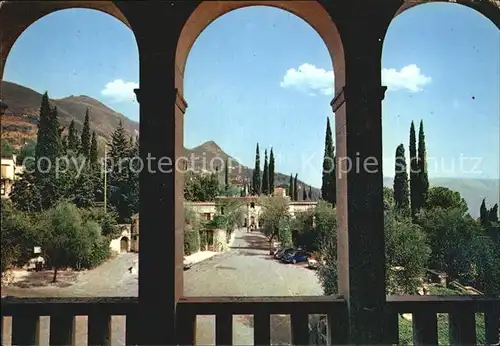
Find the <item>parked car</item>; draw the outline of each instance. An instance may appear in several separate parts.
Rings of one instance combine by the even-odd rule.
[[[325,260],[318,260],[314,258],[311,257],[307,259],[308,264],[308,268],[313,269],[318,269],[320,265],[320,264],[325,265]]]
[[[310,254],[302,250],[297,250],[289,252],[282,257],[281,260],[284,263],[291,263],[293,264],[302,262],[306,262],[310,256]]]
[[[192,267],[193,263],[193,262],[189,260],[184,256],[183,262],[184,270],[186,270]]]
[[[276,259],[280,259],[285,255],[293,251],[295,251],[295,249],[290,247],[280,248],[274,255],[275,260]]]

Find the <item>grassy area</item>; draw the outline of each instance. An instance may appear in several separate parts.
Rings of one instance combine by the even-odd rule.
[[[399,319],[399,331],[400,345],[413,345],[412,322],[405,319],[400,316]],[[442,314],[438,314],[437,322],[438,326],[438,345],[449,345],[449,333],[448,314],[440,313]],[[476,314],[476,326],[477,344],[485,344],[484,314]],[[430,286],[429,289],[430,294],[435,295],[462,295],[466,294],[461,291],[440,286]]]

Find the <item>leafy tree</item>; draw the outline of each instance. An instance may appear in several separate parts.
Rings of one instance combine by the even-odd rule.
[[[419,167],[417,154],[416,139],[415,128],[413,120],[410,127],[409,151],[410,159],[410,201],[412,214],[414,217],[420,207],[418,200],[420,191],[419,184],[418,174]]]
[[[284,225],[290,222],[289,205],[287,198],[276,196],[271,197],[261,197],[258,202],[262,209],[260,217],[261,226],[263,234],[268,238],[270,247],[274,239],[279,236],[280,226],[282,229]]]
[[[422,210],[419,214],[417,221],[426,232],[432,252],[429,261],[431,268],[442,271],[447,273],[451,279],[458,279],[463,282],[470,283],[476,275],[474,267],[474,254],[472,250],[473,243],[476,236],[482,234],[480,224],[469,215],[465,215],[463,209],[459,208],[444,209],[442,208],[433,208],[435,209]]]
[[[265,149],[265,153],[264,164],[262,180],[262,194],[267,195],[270,193],[269,184],[269,175],[268,158],[267,149]]]
[[[259,195],[261,192],[261,181],[260,160],[259,145],[257,142],[256,150],[255,163],[255,167],[253,172],[252,187],[252,191],[254,195]]]
[[[394,191],[394,199],[396,207],[399,211],[406,213],[409,209],[409,197],[408,176],[405,155],[404,145],[400,144],[396,150],[395,164]]]
[[[188,172],[185,176],[184,196],[187,201],[198,202],[214,201],[217,196],[219,192],[219,186],[216,174],[196,174],[192,172]]]
[[[430,210],[437,208],[448,209],[458,209],[462,211],[462,213],[467,213],[468,207],[466,201],[461,197],[460,193],[445,187],[437,186],[429,189],[429,191],[427,195],[426,208]]]
[[[57,276],[58,270],[70,266],[74,264],[75,266],[91,253],[93,243],[97,234],[89,234],[87,229],[84,225],[80,212],[74,204],[63,201],[59,203],[52,209],[45,211],[43,219],[45,224],[40,228],[42,243],[42,251],[49,263],[54,268],[53,282],[57,282]]]
[[[95,167],[97,165],[98,161],[98,148],[96,134],[94,130],[92,133],[90,150],[89,157],[90,163],[92,167]]]
[[[323,166],[321,196],[322,199],[329,202],[335,206],[336,200],[336,185],[335,158],[333,140],[329,117],[327,119],[327,125],[325,139],[325,144]]]
[[[309,194],[308,195],[311,201],[313,200],[312,193],[312,186],[309,186]]]
[[[327,202],[324,204],[320,202],[317,207],[318,209],[314,211],[314,222],[313,235],[315,235],[315,241],[313,242],[325,264],[321,263],[317,274],[320,282],[323,288],[324,294],[329,295],[338,294],[338,290],[337,249],[337,227],[335,209]]]
[[[298,183],[298,174],[296,174],[294,179],[293,186],[293,190],[294,194],[293,195],[293,199],[294,201],[298,201],[298,192],[299,188]]]
[[[429,188],[429,184],[427,168],[427,164],[426,149],[424,129],[423,124],[423,120],[421,120],[419,127],[418,152],[418,163],[419,173],[418,177],[419,181],[419,206],[420,208],[424,206],[426,201]]]
[[[387,187],[383,187],[383,192],[384,210],[386,211],[391,210],[395,205],[394,197],[394,193],[392,189]]]
[[[385,241],[386,263],[386,285],[388,294],[416,294],[421,282],[431,250],[426,241],[426,233],[417,225],[412,222],[411,218],[389,211],[385,216]]]
[[[272,147],[270,151],[269,164],[269,188],[269,192],[271,196],[274,192],[275,184],[275,160],[274,155]]]
[[[18,210],[31,213],[34,212],[38,212],[42,210],[42,198],[41,193],[39,188],[36,184],[36,178],[34,174],[26,172],[24,172],[19,179],[14,182],[10,196],[11,200],[14,205]]]
[[[82,131],[80,145],[80,154],[87,158],[89,158],[91,146],[91,142],[90,123],[89,114],[89,110],[87,107],[86,111],[85,118]]]
[[[25,264],[32,254],[33,246],[36,246],[36,233],[34,230],[35,221],[32,213],[28,213],[15,209],[10,200],[2,200],[1,213],[1,262],[0,260],[2,274],[6,270],[11,268],[16,265]]]
[[[1,156],[3,157],[7,157],[12,155],[16,153],[15,149],[14,149],[8,141],[4,139],[2,139],[1,142]]]

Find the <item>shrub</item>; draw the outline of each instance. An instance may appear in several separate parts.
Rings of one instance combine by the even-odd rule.
[[[185,231],[184,234],[184,254],[188,256],[199,251],[200,249],[200,235],[198,231]]]

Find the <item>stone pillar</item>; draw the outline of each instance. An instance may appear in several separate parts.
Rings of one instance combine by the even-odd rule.
[[[349,344],[383,344],[385,340],[385,258],[383,200],[382,153],[382,133],[381,102],[384,96],[385,88],[381,86],[381,42],[376,35],[361,31],[362,26],[354,30],[356,22],[352,21],[352,35],[344,36],[344,47],[346,59],[345,86],[337,91],[331,104],[335,117],[337,168],[337,200],[339,293],[344,296],[348,304],[349,318]]]
[[[174,75],[176,36],[164,34],[170,32],[169,22],[158,13],[168,13],[170,7],[154,11],[148,7],[150,19],[136,34],[140,56],[140,89],[135,91],[140,105],[140,156],[146,163],[140,175],[140,198],[141,240],[139,246],[139,301],[141,332],[141,343],[147,345],[175,345],[175,317],[176,303],[183,294],[183,232],[184,228],[183,207],[183,177],[176,169],[176,160],[183,152],[183,113],[185,109],[182,98],[174,87]],[[169,4],[157,3],[158,8]]]

